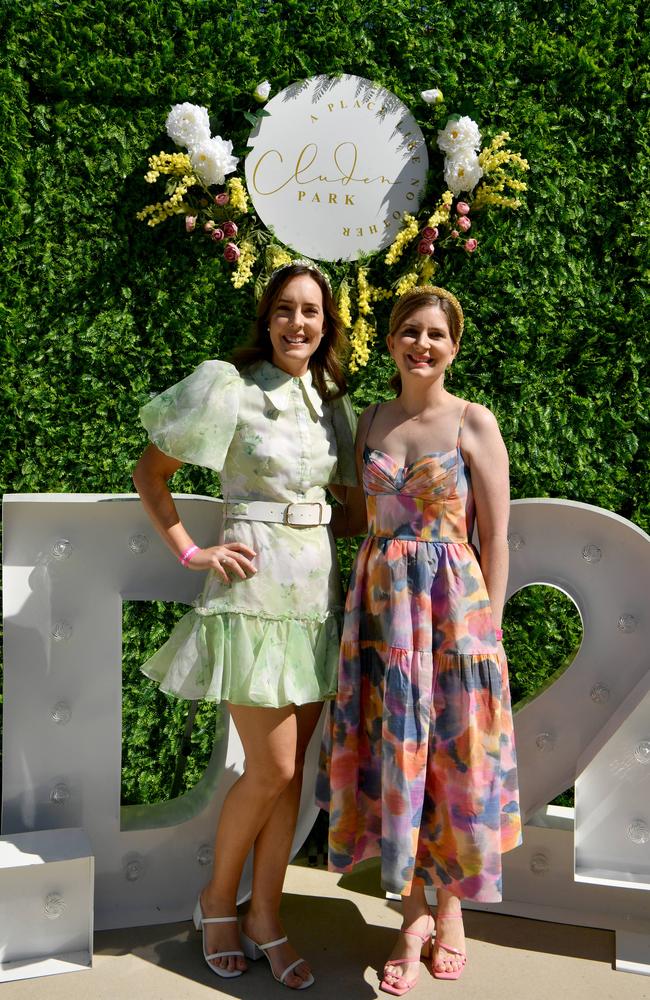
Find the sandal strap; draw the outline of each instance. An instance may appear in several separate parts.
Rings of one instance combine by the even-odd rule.
[[[433,918],[429,913],[429,926],[427,931],[423,933],[404,928],[405,927],[400,928],[400,933],[416,937],[420,939],[424,943],[430,938],[432,937],[433,929],[435,925]]]
[[[228,923],[237,922],[238,918],[236,916],[216,917],[205,917],[201,916],[201,924],[209,924]]]
[[[234,950],[232,951],[223,951],[210,954],[204,956],[208,962],[214,959],[232,956],[236,956],[245,957],[243,951],[239,950]]]
[[[421,957],[416,958],[399,958],[393,959],[385,963],[384,971],[388,965],[401,965],[409,963],[418,963],[421,961]]]
[[[304,959],[299,958],[287,966],[281,974],[279,978],[280,983],[284,984],[284,980],[287,975],[291,972],[299,965],[304,962]]]
[[[429,930],[423,934],[421,933],[404,929],[401,929],[401,933],[419,938],[422,942],[426,942],[431,936],[431,930]]]
[[[437,947],[445,949],[448,952],[459,956],[464,959],[466,958],[465,953],[458,949],[444,944],[441,940],[436,940]]]
[[[264,951],[280,945],[286,943],[289,937],[286,936],[264,944],[258,944],[257,947]]]

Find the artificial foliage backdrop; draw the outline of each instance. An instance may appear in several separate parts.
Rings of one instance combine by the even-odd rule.
[[[561,497],[603,506],[648,529],[646,358],[647,354],[648,206],[648,32],[641,0],[422,0],[258,0],[66,0],[2,0],[0,94],[1,237],[3,245],[1,487],[10,492],[130,492],[130,472],[146,441],[136,411],[148,397],[184,376],[205,357],[225,357],[247,332],[254,309],[251,291],[234,289],[218,246],[186,235],[181,217],[150,230],[134,217],[151,194],[143,180],[148,155],[175,148],[163,131],[170,105],[185,101],[208,106],[213,132],[233,140],[236,154],[244,155],[254,87],[267,78],[274,92],[307,75],[347,72],[369,78],[393,91],[414,113],[430,144],[432,188],[443,189],[434,136],[451,112],[472,115],[487,138],[505,130],[530,165],[527,194],[518,213],[486,211],[477,253],[449,255],[435,279],[459,296],[467,314],[466,330],[450,389],[495,410],[510,452],[513,497]],[[143,680],[126,683],[124,797],[130,802],[167,796],[187,706],[172,706]],[[571,654],[580,636],[574,613],[545,595],[515,605],[505,619],[515,698],[529,694]],[[174,612],[137,613],[131,608],[124,627],[129,679],[149,642],[168,628]],[[379,341],[367,366],[350,376],[351,396],[358,409],[387,396],[391,367]],[[172,485],[178,492],[212,493],[217,483],[202,469],[183,467]],[[445,103],[434,109],[421,101],[421,89],[440,88]],[[198,774],[210,742],[202,736],[188,774]],[[370,266],[382,285],[389,283],[379,256]],[[201,735],[216,724],[214,713],[198,728]],[[389,306],[376,309],[382,329]]]

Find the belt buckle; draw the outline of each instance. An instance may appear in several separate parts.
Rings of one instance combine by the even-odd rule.
[[[318,506],[318,521],[311,525],[305,525],[308,526],[322,525],[323,509],[323,504],[316,502],[292,502],[286,505],[284,520],[284,524],[291,526],[300,526],[299,524],[290,520],[291,513],[291,509],[295,507],[300,507],[307,506],[311,507]]]

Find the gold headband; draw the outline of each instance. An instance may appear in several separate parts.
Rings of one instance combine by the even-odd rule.
[[[300,266],[312,271],[317,272],[324,280],[331,294],[332,292],[332,285],[329,277],[313,260],[305,258],[296,258],[287,263],[280,266],[271,273],[269,280],[275,277],[275,275],[293,266]]]
[[[464,327],[464,316],[462,308],[459,301],[452,293],[445,289],[437,286],[427,285],[422,285],[414,287],[402,295],[391,311],[390,320],[390,326],[392,329],[394,313],[403,301],[420,294],[424,294],[434,296],[449,301],[453,308],[457,318],[459,326],[458,339],[460,340]]]

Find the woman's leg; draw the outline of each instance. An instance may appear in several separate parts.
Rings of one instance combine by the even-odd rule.
[[[465,954],[465,940],[463,920],[457,918],[462,915],[461,900],[444,889],[437,889],[436,934],[433,957],[433,968],[440,972],[454,972],[461,968],[463,964],[462,958],[439,947],[439,941]]]
[[[414,936],[430,934],[434,926],[426,899],[423,884],[420,880],[413,882],[410,895],[402,895],[403,922],[402,927],[390,956],[384,968],[383,979],[391,985],[401,978],[407,982],[414,982],[419,974],[419,965],[414,961],[400,965],[397,959],[418,959],[426,943],[426,938]],[[413,933],[403,934],[404,929]]]
[[[242,743],[245,755],[245,771],[228,793],[222,808],[215,839],[213,876],[200,894],[203,916],[235,916],[237,891],[244,863],[261,829],[277,807],[278,801],[292,781],[295,771],[297,729],[294,705],[277,709],[230,705],[229,709]],[[206,947],[209,953],[241,948],[236,924],[206,926]],[[212,963],[229,971],[247,968],[244,958],[229,956]]]
[[[246,933],[257,942],[270,941],[285,936],[278,916],[286,871],[297,820],[302,784],[304,757],[310,740],[321,714],[322,702],[295,707],[296,733],[296,745],[294,759],[294,777],[276,802],[273,810],[258,835],[255,844],[253,884],[251,903],[243,922]],[[269,956],[277,976],[299,956],[288,942],[273,949]],[[303,962],[284,980],[289,987],[296,988],[311,974],[307,963]]]

